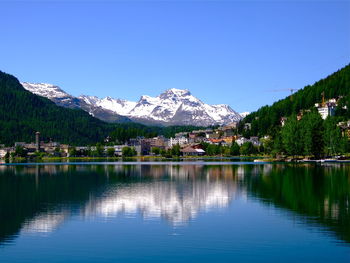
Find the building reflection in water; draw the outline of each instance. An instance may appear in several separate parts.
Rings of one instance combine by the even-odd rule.
[[[68,211],[57,211],[55,212],[48,212],[42,213],[32,219],[29,220],[24,223],[24,227],[22,228],[22,232],[25,233],[48,233],[52,232],[58,228],[65,220],[70,214],[70,212]]]
[[[66,165],[48,166],[38,166],[17,168],[9,167],[17,175],[30,174],[34,176],[36,192],[47,186],[49,177],[53,180],[60,180],[62,174],[66,175],[61,179],[66,181],[69,174],[68,180],[73,180],[76,175],[80,173],[85,175],[105,178],[102,184],[98,183],[89,190],[88,197],[80,203],[79,209],[72,210],[72,203],[66,200],[66,203],[53,205],[43,211],[39,212],[33,217],[25,220],[21,232],[30,233],[47,233],[54,230],[69,217],[77,215],[87,218],[93,217],[112,218],[122,215],[133,216],[141,215],[145,219],[157,220],[162,219],[175,226],[184,225],[196,218],[200,212],[208,212],[215,209],[221,209],[227,207],[231,201],[239,195],[245,195],[245,191],[239,192],[235,181],[237,169],[230,166],[175,165],[106,165],[70,166]]]
[[[87,219],[98,217],[110,220],[123,215],[135,217],[139,215],[148,220],[164,220],[173,225],[184,225],[198,218],[199,214],[228,207],[235,198],[253,199],[259,203],[281,208],[299,218],[304,225],[321,225],[335,233],[343,240],[350,242],[350,166],[324,166],[304,164],[296,165],[278,164],[222,165],[146,164],[124,165],[120,164],[112,165],[91,164],[85,165],[64,165],[0,166],[0,244],[20,232],[31,233],[49,233],[74,216]]]
[[[217,180],[217,178],[207,174],[206,180],[197,180],[194,173],[190,170],[193,168],[184,166],[179,169],[172,167],[164,167],[171,176],[171,181],[157,181],[146,183],[135,183],[131,185],[125,186],[114,187],[106,192],[102,198],[96,198],[89,201],[84,210],[84,215],[97,215],[107,217],[113,217],[121,213],[132,214],[141,213],[144,218],[163,218],[175,225],[180,225],[185,223],[196,216],[201,211],[209,211],[215,208],[221,208],[226,207],[229,203],[237,194],[237,188],[233,181],[225,180]],[[156,174],[161,171],[157,169]]]

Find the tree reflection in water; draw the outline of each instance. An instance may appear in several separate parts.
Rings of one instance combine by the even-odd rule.
[[[0,166],[0,243],[5,244],[21,232],[52,232],[63,222],[73,215],[81,215],[87,217],[96,217],[113,218],[121,214],[135,215],[140,214],[145,218],[166,220],[173,225],[185,225],[191,220],[195,219],[198,213],[227,207],[234,198],[253,198],[263,203],[271,204],[291,212],[306,224],[317,224],[346,242],[350,242],[349,196],[350,192],[350,166],[332,166],[272,164],[259,165],[255,164],[239,165],[144,165],[137,164],[133,165],[48,165],[26,166]]]

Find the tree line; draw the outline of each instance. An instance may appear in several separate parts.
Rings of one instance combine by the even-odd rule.
[[[339,119],[334,117],[329,117],[325,120],[323,120],[317,111],[311,111],[303,116],[301,120],[297,120],[297,115],[291,115],[287,120],[285,124],[275,137],[274,152],[282,152],[292,156],[302,155],[311,156],[318,158],[325,156],[332,156],[346,153],[350,150],[349,140],[347,136],[343,134],[340,128],[337,124]]]
[[[185,131],[191,131],[199,127],[191,126],[176,126],[164,127],[150,126],[134,123],[106,123],[92,116],[86,112],[80,109],[70,109],[58,106],[48,99],[34,94],[24,89],[20,82],[13,76],[0,71],[0,144],[13,145],[15,141],[30,142],[35,141],[35,132],[40,131],[42,140],[47,141],[51,139],[59,142],[74,145],[94,145],[99,142],[103,143],[108,136],[112,139],[114,143],[124,143],[130,139],[138,136],[149,137],[160,135],[167,137],[172,137],[175,133]]]
[[[246,137],[255,136],[263,137],[265,135],[274,135],[279,132],[280,121],[282,117],[288,117],[294,114],[298,114],[302,110],[314,108],[314,104],[322,102],[322,94],[324,94],[325,99],[338,98],[338,106],[336,110],[336,116],[338,116],[340,120],[346,120],[350,119],[350,64],[312,85],[309,85],[289,96],[272,104],[271,106],[264,106],[248,115],[240,123],[238,132]],[[245,129],[245,123],[251,123],[251,129]]]

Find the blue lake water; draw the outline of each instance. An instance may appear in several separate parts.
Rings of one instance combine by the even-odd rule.
[[[244,162],[224,162],[152,163],[98,163],[76,164],[28,164],[0,166],[0,262],[306,262],[350,262],[350,165],[342,164],[323,165],[307,164],[264,164]]]

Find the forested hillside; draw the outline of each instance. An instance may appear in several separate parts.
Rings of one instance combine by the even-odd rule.
[[[338,71],[312,85],[307,86],[290,96],[277,102],[270,106],[266,106],[262,107],[257,111],[250,114],[241,122],[240,129],[243,133],[243,128],[245,123],[251,123],[251,129],[247,135],[255,135],[259,136],[268,135],[274,135],[279,129],[281,117],[287,117],[293,114],[298,114],[300,110],[313,108],[315,103],[322,101],[322,93],[323,91],[326,99],[335,98],[342,96],[344,97],[339,100],[336,115],[341,118],[348,119],[350,118],[350,65],[348,65]],[[347,105],[347,110],[342,108]]]
[[[58,106],[50,100],[32,93],[24,89],[18,80],[13,76],[0,71],[0,144],[12,145],[16,141],[23,141],[27,142],[34,141],[34,135],[36,131],[40,131],[42,138],[46,141],[51,138],[55,141],[77,145],[94,144],[98,142],[102,142],[109,134],[113,142],[123,143],[129,139],[139,136],[149,137],[156,136],[161,134],[167,137],[174,136],[175,132],[190,131],[199,127],[192,126],[171,126],[167,127],[147,126],[135,123],[113,124],[109,124],[91,116],[85,111],[78,109],[70,109]]]
[[[34,140],[34,132],[40,131],[44,140],[51,138],[62,143],[83,144],[94,143],[101,140],[106,137],[113,127],[91,116],[87,113],[81,110],[77,110],[69,109],[57,106],[48,99],[35,95],[24,89],[17,79],[13,76],[0,71],[0,143],[11,144],[15,141],[25,141],[29,142]]]

